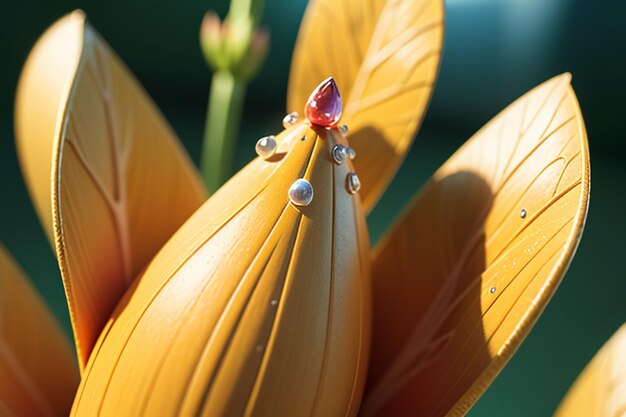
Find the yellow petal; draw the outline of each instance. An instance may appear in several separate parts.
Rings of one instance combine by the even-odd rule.
[[[86,22],[82,12],[74,12],[53,25],[42,37],[29,57],[21,77],[16,105],[16,128],[20,158],[33,200],[44,225],[54,241],[65,287],[81,365],[85,364],[99,333],[114,307],[133,279],[173,233],[205,199],[205,192],[200,179],[175,135],[154,105],[117,57]]]
[[[75,357],[66,337],[53,316],[21,270],[0,243],[0,415],[20,417],[53,416],[64,416],[69,412],[79,380],[78,370]]]
[[[556,412],[554,417],[612,417],[623,416],[626,409],[626,325],[623,325],[599,351],[577,379]]]
[[[330,150],[339,133],[322,129],[319,134],[302,122],[278,136],[279,152],[268,160],[257,158],[226,184],[189,219],[156,256],[116,310],[91,357],[73,409],[73,416],[91,416],[99,409],[102,415],[217,416],[354,416],[359,406],[369,348],[370,322],[368,236],[358,197],[345,189],[349,165],[334,165]],[[289,203],[288,188],[301,177],[309,180],[315,190],[311,205],[299,207]]]
[[[308,5],[294,53],[288,89],[288,110],[302,112],[309,94],[319,82],[332,75],[343,94],[344,114],[342,121],[350,128],[349,139],[358,156],[354,163],[362,179],[361,197],[366,214],[371,210],[392,179],[410,146],[427,107],[438,70],[443,39],[443,22],[444,8],[442,0],[315,0]]]
[[[571,260],[582,232],[589,199],[589,160],[586,131],[568,73],[547,81],[518,100],[487,124],[437,171],[388,235],[375,250],[373,265],[374,314],[372,356],[362,416],[429,416],[462,415],[473,405],[516,350],[557,288]]]

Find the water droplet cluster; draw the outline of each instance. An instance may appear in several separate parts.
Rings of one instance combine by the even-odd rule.
[[[308,122],[313,125],[324,127],[329,131],[335,129],[343,136],[347,135],[349,130],[347,124],[336,126],[341,117],[342,111],[341,97],[332,77],[323,81],[312,93],[305,107],[305,111]],[[306,178],[298,178],[290,187],[288,191],[288,198],[293,205],[301,207],[308,206],[313,201],[314,193],[313,185]],[[270,135],[259,139],[255,147],[256,152],[261,158],[268,160],[275,155],[278,145],[275,137]],[[353,148],[338,143],[331,149],[331,160],[338,165],[343,165],[346,161],[355,159],[356,153]],[[349,172],[346,176],[345,184],[347,192],[351,194],[357,194],[362,186],[357,173]],[[282,124],[285,129],[292,127],[300,120],[297,112],[293,112],[284,116]],[[299,140],[304,141],[308,138],[304,134]]]

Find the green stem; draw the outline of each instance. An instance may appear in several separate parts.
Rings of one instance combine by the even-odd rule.
[[[225,20],[230,26],[226,36],[219,39],[201,39],[202,46],[210,49],[211,54],[206,53],[208,65],[216,71],[213,76],[208,106],[202,157],[202,172],[209,191],[213,193],[226,181],[231,173],[233,159],[246,88],[246,83],[256,70],[264,58],[267,50],[267,37],[254,43],[255,30],[263,13],[264,0],[231,0],[229,12]],[[217,41],[219,48],[213,50]],[[211,32],[215,37],[215,31]]]
[[[245,82],[226,70],[221,70],[214,73],[212,80],[207,117],[202,157],[202,169],[204,178],[210,193],[215,192],[229,177],[232,167],[233,154],[236,142],[246,88]]]

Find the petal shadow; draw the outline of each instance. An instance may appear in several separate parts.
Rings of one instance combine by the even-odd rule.
[[[481,297],[491,289],[485,287],[482,277],[486,267],[484,221],[492,206],[493,194],[485,180],[471,172],[457,172],[432,181],[420,195],[418,209],[410,211],[401,221],[404,227],[395,229],[380,253],[376,254],[373,269],[374,315],[372,357],[363,415],[406,415],[431,415],[427,412],[459,397],[467,386],[464,380],[474,374],[460,375],[455,384],[449,385],[450,379],[442,376],[458,371],[458,349],[465,344],[473,346],[486,345],[486,340],[481,324]],[[491,360],[488,350],[480,349],[472,359],[474,366],[483,366]],[[411,294],[411,302],[397,302],[407,298],[405,294]],[[420,401],[416,404],[413,393],[420,394]]]

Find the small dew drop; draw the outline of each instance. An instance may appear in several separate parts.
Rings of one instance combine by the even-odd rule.
[[[356,157],[356,153],[354,149],[350,147],[347,147],[345,153],[346,151],[346,155],[350,158],[348,159],[354,160]]]
[[[293,112],[288,114],[283,118],[283,119],[282,123],[284,128],[286,129],[292,126],[298,121],[299,117],[299,116],[297,112]]]
[[[274,136],[270,135],[262,138],[257,141],[255,148],[256,153],[261,157],[265,159],[271,158],[276,152],[277,144]]]
[[[344,124],[339,126],[339,130],[343,135],[347,135],[349,131],[349,129],[347,125]]]
[[[334,161],[337,165],[342,165],[345,161],[347,155],[346,154],[346,147],[342,145],[335,145],[332,150],[332,157]]]
[[[278,300],[274,299],[273,298],[270,302],[270,303],[272,306],[276,306],[278,304]]]
[[[308,206],[312,202],[314,193],[313,187],[309,181],[301,178],[295,181],[291,186],[288,191],[288,196],[292,204],[299,206]]]
[[[526,217],[527,213],[525,209],[522,209],[520,213],[520,216],[523,220]]]
[[[491,292],[492,294],[496,292],[496,287],[492,287],[490,290],[490,294]]]
[[[527,253],[531,253],[533,249],[531,248],[533,247],[528,247],[526,250]]]
[[[347,174],[347,189],[350,194],[354,194],[358,192],[359,191],[361,187],[361,183],[359,178],[357,174],[352,172],[351,172]]]

